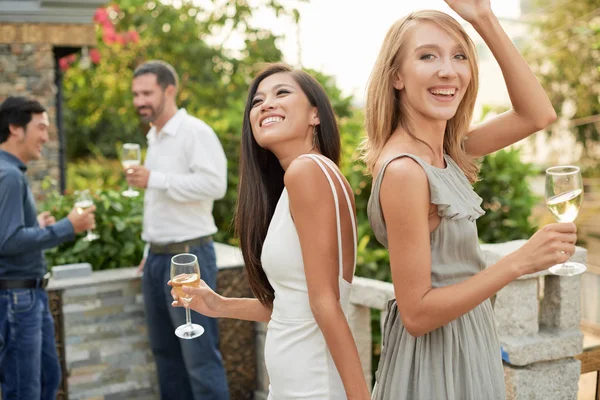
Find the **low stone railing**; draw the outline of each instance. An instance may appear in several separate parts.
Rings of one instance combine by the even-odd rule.
[[[115,270],[94,272],[90,277],[52,280],[49,289],[51,305],[57,324],[58,344],[64,365],[65,381],[58,399],[85,400],[109,398],[158,399],[155,369],[146,334],[140,280],[133,267]],[[494,306],[504,363],[508,399],[576,399],[580,365],[573,357],[581,352],[583,336],[579,328],[580,312],[580,277],[557,277],[544,272],[516,280],[500,291],[495,297]],[[266,324],[256,324],[244,321],[220,320],[222,352],[228,374],[232,400],[266,399],[268,380],[263,361],[264,337]],[[356,341],[367,382],[371,383],[372,369],[371,309],[379,310],[383,322],[388,300],[394,297],[393,286],[389,283],[356,277],[351,292],[350,325]],[[235,297],[250,296],[239,249],[217,243],[218,289],[222,294]],[[491,264],[522,245],[521,240],[497,245],[482,245],[486,263]],[[572,259],[585,263],[586,251],[579,247]]]
[[[57,398],[61,400],[94,400],[114,398],[132,400],[159,400],[153,357],[149,345],[145,320],[140,275],[136,273],[136,268],[122,268],[113,270],[97,271],[86,277],[66,279],[52,279],[48,287],[51,309],[55,319],[58,349],[63,367],[63,383]],[[219,319],[221,348],[230,384],[231,399],[250,400],[256,386],[255,332],[252,322]],[[218,291],[226,296],[247,297],[251,295],[243,269],[244,264],[238,249],[227,245],[215,244],[219,270]]]
[[[580,315],[580,277],[562,277],[551,275],[547,270],[537,274],[524,276],[511,283],[497,293],[494,300],[495,318],[500,339],[505,375],[507,400],[551,400],[576,399],[580,372],[580,362],[573,357],[582,352],[583,335],[579,327]],[[382,325],[385,320],[388,300],[394,297],[393,284],[374,280],[356,277],[354,281],[350,299],[351,305],[349,320],[359,352],[367,384],[372,384],[372,368],[371,309],[380,311]],[[487,265],[492,265],[506,255],[518,249],[525,241],[513,241],[500,244],[481,246]],[[268,380],[264,371],[259,375],[258,388],[256,399],[266,399]],[[263,352],[265,324],[257,324],[259,337],[257,352],[259,359],[259,369],[264,368],[261,356]],[[572,260],[586,263],[586,250],[578,247]]]
[[[566,277],[552,275],[547,270],[539,273],[524,276],[513,282],[497,293],[494,306],[494,311],[501,343],[508,400],[535,399],[576,399],[581,368],[579,360],[573,358],[582,352],[583,342],[583,334],[580,329],[581,309],[580,285],[582,276]],[[501,244],[482,246],[488,266],[508,254],[519,248],[526,241],[513,241]],[[577,247],[576,252],[571,259],[586,264],[587,251],[583,248]]]

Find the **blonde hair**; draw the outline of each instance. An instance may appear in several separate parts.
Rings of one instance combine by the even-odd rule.
[[[371,73],[367,89],[365,113],[365,127],[368,135],[361,145],[362,158],[371,174],[384,146],[395,129],[399,126],[405,129],[409,135],[418,140],[408,125],[408,121],[399,106],[399,92],[392,84],[397,77],[403,62],[410,29],[416,22],[423,21],[433,22],[457,40],[465,51],[471,71],[471,80],[463,98],[454,116],[447,122],[444,138],[444,151],[455,161],[471,182],[476,182],[479,168],[475,159],[465,152],[463,145],[473,114],[478,88],[478,71],[475,46],[469,36],[455,19],[442,12],[429,10],[414,12],[399,20],[391,27],[386,36],[374,67]]]

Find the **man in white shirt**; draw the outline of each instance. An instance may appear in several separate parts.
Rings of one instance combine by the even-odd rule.
[[[227,161],[221,145],[214,131],[202,121],[187,114],[186,109],[177,109],[176,100],[178,84],[177,74],[171,65],[161,61],[149,61],[136,68],[132,83],[133,103],[142,121],[153,124],[147,135],[148,148],[144,165],[128,168],[125,174],[130,185],[145,189],[142,239],[147,243],[144,257],[139,268],[144,271],[142,280],[145,308],[151,346],[155,358],[162,400],[229,400],[226,376],[218,346],[218,321],[193,312],[192,320],[205,328],[205,334],[192,340],[180,339],[174,334],[175,329],[185,322],[185,309],[171,307],[172,297],[167,282],[170,278],[170,261],[172,256],[179,253],[194,253],[198,258],[202,278],[211,288],[216,289],[217,267],[212,235],[218,231],[212,215],[213,201],[225,195],[227,183]]]

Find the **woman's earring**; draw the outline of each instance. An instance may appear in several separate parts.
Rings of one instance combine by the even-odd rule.
[[[317,130],[317,126],[315,124],[313,127],[313,149],[317,147],[317,134],[318,134]]]

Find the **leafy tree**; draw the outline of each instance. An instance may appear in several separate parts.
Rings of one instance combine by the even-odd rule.
[[[252,13],[258,7],[270,9],[274,13],[297,23],[299,16],[297,10],[282,6],[278,0],[256,0],[251,8],[246,0],[226,1],[212,0],[210,10],[190,1],[172,1],[119,0],[97,10],[95,20],[97,25],[98,47],[89,51],[92,63],[82,62],[81,58],[70,56],[60,61],[64,74],[65,100],[65,123],[68,158],[72,160],[99,154],[109,158],[116,158],[119,142],[136,142],[144,145],[148,126],[140,123],[132,106],[131,85],[132,73],[136,66],[149,59],[162,59],[173,64],[180,77],[179,105],[209,124],[220,138],[228,159],[228,191],[224,199],[215,203],[214,214],[219,230],[216,240],[232,242],[230,226],[238,182],[238,155],[244,105],[249,82],[264,63],[282,61],[282,54],[277,45],[278,37],[270,32],[252,27],[251,22]],[[350,115],[351,97],[344,97],[332,78],[310,70],[326,89],[337,113],[341,118]],[[232,34],[241,39],[242,45],[234,50],[225,48],[222,43]]]
[[[526,56],[548,93],[558,114],[575,121],[574,132],[578,141],[585,145],[600,141],[600,59],[600,3],[596,0],[556,0],[552,2],[545,0],[535,0],[530,13],[527,17],[532,19],[532,24],[535,35],[535,39],[526,52]],[[558,124],[552,129],[560,129]]]

